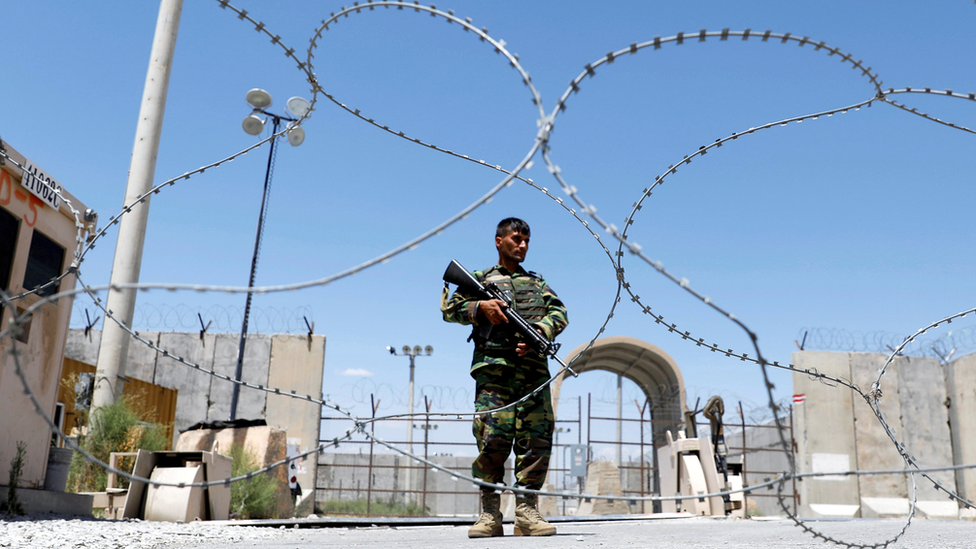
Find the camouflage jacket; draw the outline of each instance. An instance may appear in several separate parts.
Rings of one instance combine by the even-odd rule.
[[[567,309],[555,293],[540,275],[519,268],[514,274],[498,264],[491,268],[483,271],[475,271],[471,274],[480,281],[495,283],[504,294],[515,297],[509,305],[527,321],[538,329],[551,341],[568,325]],[[484,362],[477,357],[513,355],[516,346],[522,338],[510,324],[493,325],[489,339],[478,338],[479,326],[489,321],[477,312],[479,301],[457,290],[449,299],[446,286],[441,299],[441,310],[445,321],[474,326],[472,336],[475,341],[475,360],[472,371]]]

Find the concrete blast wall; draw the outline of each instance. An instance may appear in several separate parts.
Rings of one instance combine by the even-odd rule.
[[[907,465],[867,401],[850,388],[797,372],[793,376],[794,394],[794,421],[798,473],[814,473],[905,469]],[[966,437],[969,427],[957,424],[950,430],[945,371],[936,359],[925,357],[897,357],[888,367],[880,382],[879,412],[919,467],[945,466],[954,463],[953,441]],[[911,497],[917,498],[917,513],[934,518],[959,518],[959,507],[937,490],[930,481],[916,474],[914,485],[910,476],[903,474],[830,475],[808,478],[798,483],[801,505],[799,515],[809,517],[899,517],[909,514]],[[888,356],[880,354],[812,352],[793,353],[794,367],[848,381],[866,394],[872,389]],[[957,483],[952,471],[928,474],[952,490]]]
[[[181,363],[138,342],[129,345],[128,365],[124,376],[178,390],[173,445],[180,431],[200,422],[224,421],[228,419],[233,384]],[[325,349],[325,336],[249,334],[246,341],[242,380],[247,382],[321,400]],[[266,419],[268,426],[287,431],[287,443],[296,447],[302,452],[314,449],[318,444],[321,405],[302,399],[241,387],[236,417],[244,419]],[[201,368],[234,377],[239,345],[239,334],[208,334],[161,332],[139,332],[141,337]],[[70,330],[65,353],[67,357],[90,364],[96,364],[101,332],[93,329],[90,339],[80,330]],[[293,472],[306,494],[310,495],[315,484],[315,455],[297,464]]]
[[[976,354],[971,354],[950,362],[946,368],[946,405],[948,409],[948,420],[953,436],[952,441],[953,463],[957,465],[976,463],[976,435],[966,436],[973,428],[974,418],[976,418]],[[955,485],[960,496],[970,501],[976,498],[976,472],[972,469],[965,469],[956,472]]]

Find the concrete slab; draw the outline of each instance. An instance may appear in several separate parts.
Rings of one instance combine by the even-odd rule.
[[[271,354],[271,336],[264,334],[249,334],[245,347],[245,358],[243,364],[242,380],[264,386],[268,386],[268,372]],[[217,334],[214,346],[213,370],[231,377],[235,375],[239,346],[239,334]],[[228,420],[233,389],[233,383],[217,378],[210,380],[210,404],[207,413],[207,421]],[[242,387],[239,392],[238,404],[236,417],[242,419],[265,419],[267,396],[267,392]]]
[[[961,518],[958,504],[954,501],[942,501],[920,500],[916,502],[916,509],[919,514],[924,517],[934,519],[940,519],[944,520]]]
[[[946,402],[952,439],[953,457],[955,465],[976,463],[976,437],[969,435],[972,425],[972,418],[976,417],[976,354],[971,354],[959,358],[949,363],[945,370],[947,397]],[[976,470],[964,469],[956,472],[956,484],[959,495],[971,501],[976,497]]]
[[[895,518],[906,517],[910,511],[910,501],[906,498],[874,497],[861,497],[861,516],[875,518]]]
[[[859,395],[853,394],[856,445],[857,451],[856,468],[862,470],[891,470],[904,469],[906,465],[869,404]],[[859,492],[862,503],[866,501],[887,501],[893,498],[907,500],[908,495],[905,474],[862,476],[858,478]],[[880,411],[888,424],[897,434],[902,432],[898,374],[905,361],[899,360],[890,365],[881,380],[882,397],[879,401]],[[868,393],[877,381],[886,356],[875,353],[850,353],[850,359],[852,380],[864,393]],[[900,516],[902,512],[890,511],[887,506],[880,507],[882,514],[874,514],[875,507],[862,505],[861,518],[876,518],[890,516]]]
[[[73,329],[68,332],[65,350],[65,356],[84,363],[93,365],[97,364],[97,360],[101,336],[101,330],[92,329],[86,337],[83,330]]]
[[[853,390],[842,386],[832,386],[806,374],[793,373],[795,437],[797,445],[797,472],[830,472],[854,469],[857,464],[857,446],[855,439]],[[860,506],[860,497],[856,477],[815,477],[798,483],[801,504],[800,511],[801,516],[844,517],[855,516]],[[792,363],[799,369],[819,372],[840,379],[851,379],[850,359],[847,354],[805,351],[792,354]]]
[[[897,360],[897,376],[899,380],[899,397],[901,405],[901,421],[903,429],[896,434],[905,445],[907,451],[922,468],[953,465],[952,438],[950,434],[946,387],[944,383],[944,370],[937,359],[928,357],[906,357]],[[945,501],[945,494],[937,489],[932,483],[916,474],[917,499],[920,505],[925,500],[950,504],[956,508],[952,513],[946,514],[943,510],[926,515],[941,518],[958,515],[958,504]],[[952,471],[938,471],[927,474],[950,490],[955,488],[955,476]]]
[[[593,461],[588,464],[586,483],[584,493],[599,495],[622,495],[619,470],[615,462],[607,461]],[[579,505],[577,513],[581,515],[613,515],[624,514],[629,510],[626,501],[620,500],[590,499],[588,502],[585,498]]]
[[[326,337],[320,335],[306,336],[280,334],[272,337],[268,385],[284,393],[293,391],[299,395],[305,395],[321,400]],[[318,447],[322,405],[288,396],[267,394],[266,419],[269,426],[287,431],[288,444],[296,447],[300,454]],[[292,472],[303,490],[303,496],[311,495],[316,483],[316,459],[313,455],[293,464]],[[302,506],[309,514],[313,509],[312,505]]]
[[[157,361],[157,352],[146,344],[138,340],[132,339],[129,344],[127,359],[127,364],[125,368],[124,375],[128,378],[143,380],[152,380],[156,369]],[[138,334],[144,339],[149,341],[158,346],[160,336],[160,332],[139,331]]]
[[[25,488],[17,488],[17,498],[26,514],[51,513],[76,516],[91,517],[92,513],[93,497],[88,495],[31,489]],[[0,501],[7,501],[9,488],[5,486],[0,486]]]
[[[173,359],[160,355],[158,359],[153,382],[161,386],[178,389],[174,436],[174,447],[180,431],[196,423],[206,420],[211,376],[183,364]],[[196,334],[164,333],[159,335],[159,347],[166,350],[171,354],[181,357],[204,368],[211,368],[215,336],[207,334],[202,342]]]

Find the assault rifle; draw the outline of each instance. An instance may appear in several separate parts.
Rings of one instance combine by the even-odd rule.
[[[523,336],[530,347],[544,357],[550,356],[575,376],[579,375],[556,355],[562,344],[550,341],[511,307],[511,300],[493,283],[482,284],[462,266],[456,260],[452,260],[445,272],[443,278],[445,282],[457,285],[459,290],[480,300],[499,299],[507,305],[503,309],[509,323],[519,334]],[[487,324],[489,330],[491,325]]]

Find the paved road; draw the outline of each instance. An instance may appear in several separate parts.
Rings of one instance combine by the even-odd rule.
[[[60,549],[65,548],[104,549],[302,549],[306,548],[447,549],[533,549],[542,548],[581,549],[647,548],[654,549],[782,549],[839,547],[815,538],[786,520],[752,520],[698,517],[557,523],[558,535],[545,538],[513,537],[511,523],[505,524],[505,538],[467,539],[467,525],[416,526],[393,523],[382,526],[336,526],[324,528],[252,527],[212,523],[177,524],[160,522],[83,520],[48,517],[0,518],[0,548]],[[891,549],[972,549],[976,546],[976,522],[915,519],[899,541],[887,546]],[[901,532],[905,521],[860,519],[810,522],[809,526],[844,541],[868,545],[883,543]]]
[[[788,520],[752,520],[694,517],[661,520],[655,519],[613,522],[559,523],[557,536],[545,538],[512,537],[512,525],[505,524],[506,537],[475,540],[466,538],[467,526],[376,527],[307,529],[279,529],[277,538],[221,544],[211,541],[197,545],[176,544],[159,547],[235,549],[258,547],[265,549],[290,549],[302,547],[442,549],[471,548],[511,548],[526,549],[547,548],[576,549],[651,548],[768,549],[836,547],[805,533]],[[889,546],[893,549],[973,549],[976,545],[976,522],[942,521],[915,519],[899,541]],[[905,521],[883,520],[810,521],[809,525],[845,541],[866,544],[880,543],[892,538],[902,529]]]

